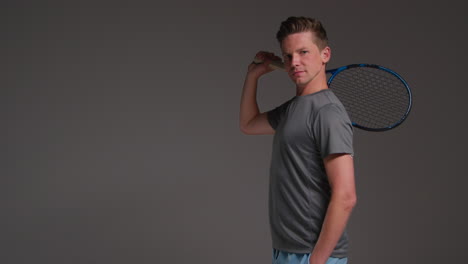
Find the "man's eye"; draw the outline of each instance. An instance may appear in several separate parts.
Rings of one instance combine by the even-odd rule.
[[[300,54],[307,54],[309,52],[305,50],[304,50],[300,52],[302,53]]]

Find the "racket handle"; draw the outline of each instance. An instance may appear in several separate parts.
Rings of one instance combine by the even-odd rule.
[[[280,69],[283,70],[284,70],[284,63],[281,61],[273,61],[268,65],[272,68],[276,70]],[[253,61],[253,62],[259,64],[257,63],[261,63],[264,61],[259,58],[255,57]]]

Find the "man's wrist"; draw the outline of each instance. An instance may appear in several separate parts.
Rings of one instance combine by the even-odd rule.
[[[310,256],[309,261],[310,264],[325,264],[328,259],[328,257],[326,256],[322,256],[316,252],[312,252]]]
[[[245,81],[245,85],[249,86],[250,87],[256,88],[259,80],[261,76],[259,76],[255,74],[247,74]]]

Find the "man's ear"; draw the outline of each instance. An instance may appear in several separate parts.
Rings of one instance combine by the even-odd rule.
[[[331,55],[331,51],[330,47],[326,46],[328,47],[323,48],[321,52],[321,56],[323,64],[324,63],[328,63],[329,59],[330,61]]]

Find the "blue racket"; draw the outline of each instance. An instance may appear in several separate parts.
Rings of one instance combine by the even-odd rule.
[[[404,122],[408,116],[412,107],[412,93],[406,81],[397,73],[387,68],[373,64],[353,64],[334,69],[325,71],[331,75],[328,80],[328,85],[344,105],[346,109],[354,127],[369,131],[386,131],[395,128]],[[276,69],[284,69],[283,63],[279,61],[272,61],[269,66]],[[259,63],[261,60],[255,59],[253,63]]]
[[[328,81],[328,85],[344,105],[349,115],[354,127],[370,131],[384,131],[392,129],[398,126],[404,122],[410,113],[412,106],[412,94],[410,88],[405,80],[398,74],[392,70],[375,64],[352,64],[335,69],[326,71],[331,75]]]

